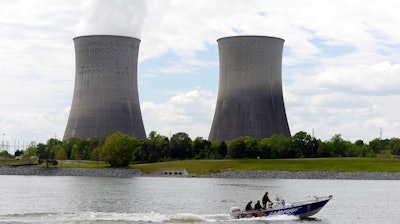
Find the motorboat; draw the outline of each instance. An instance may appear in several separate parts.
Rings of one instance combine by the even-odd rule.
[[[276,215],[284,215],[297,216],[301,218],[306,218],[314,215],[320,211],[328,202],[328,201],[332,199],[332,195],[328,196],[324,196],[320,197],[314,196],[308,197],[303,201],[296,202],[290,203],[286,203],[281,197],[277,197],[277,199],[271,203],[268,203],[266,209],[253,210],[243,211],[238,207],[230,207],[230,213],[231,217],[235,219],[243,218],[260,217]]]

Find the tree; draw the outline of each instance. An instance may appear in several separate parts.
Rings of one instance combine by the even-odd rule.
[[[80,142],[77,149],[79,149],[75,152],[77,152],[77,157],[79,157],[84,160],[89,160],[91,157],[91,151],[93,150],[100,145],[101,142],[100,141],[98,137],[90,137]]]
[[[323,142],[319,140],[318,144],[319,146],[317,151],[320,158],[321,157],[330,157],[334,156],[333,151],[333,146],[332,142],[327,141]]]
[[[345,141],[342,138],[340,134],[335,134],[332,138],[331,140],[333,149],[333,152],[334,156],[344,156],[347,154],[345,154],[347,150],[347,145]]]
[[[374,139],[369,142],[369,148],[376,153],[380,153],[381,151],[385,149],[385,146],[387,142],[384,140],[377,138]]]
[[[195,159],[204,159],[208,158],[210,150],[211,144],[211,142],[202,138],[203,137],[198,137],[194,139],[192,143],[192,147],[193,155]],[[221,157],[220,154],[219,157]],[[219,152],[218,153],[219,155]],[[226,156],[226,153],[225,154]]]
[[[76,153],[78,152],[78,148],[82,140],[80,138],[76,137],[72,137],[72,138],[66,140],[65,139],[63,143],[67,156],[67,158],[72,159],[74,159],[75,155],[73,157],[73,150],[75,154]]]
[[[98,162],[102,160],[104,160],[102,153],[102,149],[100,146],[96,148],[91,151],[91,159],[95,160],[96,161],[96,165],[98,166]]]
[[[217,151],[218,157],[222,158],[220,159],[226,158],[226,157],[228,153],[228,147],[226,143],[224,142],[226,141],[222,141]]]
[[[314,152],[313,142],[313,138],[310,135],[303,131],[300,131],[291,137],[288,150],[286,152],[284,157],[287,158],[292,158],[311,157],[315,157],[316,152]]]
[[[234,159],[243,158],[257,158],[260,156],[260,152],[258,146],[258,140],[255,138],[247,136],[243,137],[240,137],[229,142],[228,145],[228,153],[229,157]]]
[[[156,162],[160,161],[167,160],[170,158],[171,154],[169,148],[169,142],[167,137],[165,136],[160,135],[155,132],[154,131],[152,136],[151,134],[149,140],[150,146],[148,152],[149,153],[148,157],[148,161],[151,162]]]
[[[135,157],[135,153],[139,148],[139,143],[134,137],[124,134],[120,132],[116,132],[108,136],[103,147],[102,152],[106,161],[113,167],[123,167],[127,166],[134,161]]]
[[[144,139],[140,140],[140,146],[141,144],[140,150],[136,152],[135,159],[136,162],[156,162],[169,160],[171,155],[169,148],[169,142],[167,137],[158,134],[154,131],[151,131],[147,139]]]
[[[37,146],[37,154],[39,158],[39,164],[40,164],[45,161],[46,163],[46,168],[48,168],[49,167],[49,163],[52,163],[56,165],[54,161],[55,161],[55,154],[53,148],[51,148],[44,144],[40,143]]]
[[[366,157],[372,155],[376,156],[375,155],[375,153],[369,149],[367,144],[364,143],[364,141],[359,139],[360,140],[356,140],[352,147],[353,153],[352,151],[352,156],[362,157]]]
[[[311,153],[310,157],[319,157],[318,152],[319,141],[314,137],[312,137],[312,140]]]
[[[243,139],[240,137],[241,138],[234,139],[228,142],[228,157],[234,159],[246,158],[245,148],[246,147]]]
[[[74,144],[72,147],[71,155],[71,159],[78,160],[86,160],[90,159],[90,143],[88,139],[86,140],[80,140],[78,144]]]
[[[174,134],[171,138],[170,142],[171,152],[171,157],[174,159],[178,159],[193,158],[192,145],[192,141],[188,135],[189,134],[187,134],[183,132],[181,132]]]
[[[266,159],[270,159],[271,157],[271,149],[270,140],[267,138],[263,138],[265,139],[261,139],[258,143],[258,147],[260,152],[260,158]]]
[[[156,144],[157,150],[158,148],[158,152],[160,155],[160,161],[167,161],[171,159],[171,153],[170,142],[167,136],[157,135],[156,139],[155,137]]]
[[[400,155],[400,139],[396,138],[392,138],[391,141],[392,141],[391,146],[392,150],[392,154],[396,155]]]
[[[37,148],[32,146],[28,148],[23,152],[22,156],[22,160],[26,161],[24,160],[30,161],[31,158],[35,156],[37,156]]]
[[[67,155],[64,148],[60,145],[58,145],[54,147],[55,153],[55,159],[57,160],[61,160],[59,161],[65,160],[67,159]],[[62,167],[62,162],[61,165]]]
[[[207,151],[209,152],[205,152],[206,156],[206,158],[211,159],[217,159],[218,157],[218,152],[220,148],[222,143],[217,140],[212,140],[210,145]]]
[[[72,148],[70,152],[70,158],[73,160],[81,160],[82,158],[82,157],[79,152],[79,145],[75,144],[72,147]]]
[[[194,158],[204,158],[205,154],[204,155],[205,145],[205,140],[201,137],[196,137],[192,142],[192,146]]]
[[[13,155],[9,154],[7,150],[4,150],[0,152],[0,157],[8,158],[12,156]]]
[[[284,151],[288,148],[289,140],[286,136],[280,134],[280,135],[273,134],[268,140],[268,144],[270,145],[271,151],[271,159],[284,158]]]
[[[16,150],[14,154],[14,156],[17,156],[15,157],[20,156],[24,153],[24,150]]]
[[[148,139],[152,139],[156,137],[158,135],[156,131],[151,131],[149,134]]]

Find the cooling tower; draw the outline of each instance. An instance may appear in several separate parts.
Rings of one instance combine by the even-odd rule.
[[[114,132],[119,131],[125,134],[133,136],[139,139],[144,139],[146,136],[142,119],[138,95],[137,72],[138,53],[140,40],[135,38],[119,36],[99,35],[83,36],[74,38],[76,63],[76,68],[75,83],[72,104],[68,122],[64,136],[64,140],[73,137],[78,137],[85,140],[89,137],[105,137]]]
[[[210,140],[228,141],[243,136],[249,136],[260,139],[269,137],[274,134],[282,134],[290,138],[290,132],[286,116],[283,98],[282,87],[282,78],[281,71],[282,63],[283,39],[263,36],[236,36],[222,38],[217,40],[218,44],[220,68],[219,75],[219,88],[217,102],[209,139]]]

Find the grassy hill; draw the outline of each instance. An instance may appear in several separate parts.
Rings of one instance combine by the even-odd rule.
[[[316,158],[310,159],[283,159],[265,160],[259,159],[231,160],[188,160],[143,164],[131,165],[132,168],[140,169],[142,172],[149,173],[165,169],[185,169],[190,173],[200,175],[215,172],[230,170],[275,170],[298,171],[334,171],[355,172],[359,171],[378,172],[382,172],[386,171],[391,172],[400,172],[400,160],[383,158]]]

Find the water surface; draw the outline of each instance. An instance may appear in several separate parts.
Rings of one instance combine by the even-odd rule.
[[[398,206],[400,199],[400,181],[323,180],[254,179],[182,178],[164,177],[107,178],[103,177],[50,177],[28,176],[0,176],[0,223],[211,223],[322,223],[371,223],[388,224],[400,222],[400,213],[398,213]],[[333,199],[312,219],[306,220],[301,220],[296,217],[282,216],[234,220],[229,217],[228,211],[230,207],[239,206],[243,208],[248,201],[261,200],[265,191],[270,191],[270,198],[280,194],[287,202],[302,200],[309,196],[317,195],[321,196],[333,195]]]

